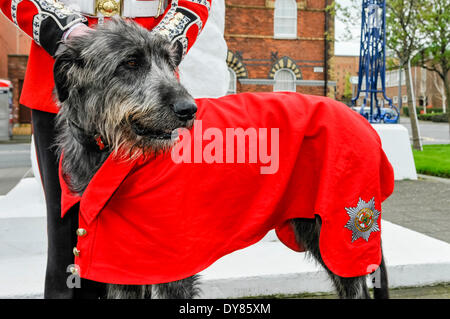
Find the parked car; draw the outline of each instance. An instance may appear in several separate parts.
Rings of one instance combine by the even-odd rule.
[[[0,139],[2,140],[7,139],[11,139],[12,135],[13,122],[12,111],[12,85],[10,81],[2,79],[0,79],[0,92],[1,96],[0,101]]]

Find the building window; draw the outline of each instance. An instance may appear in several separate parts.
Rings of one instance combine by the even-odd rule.
[[[228,68],[229,74],[230,76],[229,85],[228,89],[227,94],[235,94],[236,92],[236,87],[237,79],[236,74],[234,70],[230,68]]]
[[[242,58],[241,53],[237,52],[235,53],[229,50],[228,50],[226,62],[228,67],[229,77],[229,84],[227,94],[235,94],[237,90],[237,79],[244,79],[248,78],[248,73],[246,67],[242,62]]]
[[[393,103],[397,104],[398,102],[398,96],[393,96]]]
[[[394,70],[390,71],[387,71],[386,74],[386,87],[394,87],[399,85],[399,74],[398,70]],[[405,85],[405,70],[402,70],[402,85]]]
[[[296,79],[294,73],[289,69],[279,69],[275,74],[274,78],[275,82],[274,87],[274,91],[288,91],[295,92],[296,90],[296,85],[295,81]]]
[[[274,21],[274,38],[297,38],[297,5],[295,0],[276,0],[275,4]]]
[[[408,101],[408,96],[407,95],[403,95],[402,98],[402,103],[407,103]]]
[[[283,56],[285,57],[279,59],[276,63],[274,63],[269,73],[269,78],[274,80],[275,74],[278,70],[285,69],[291,70],[297,80],[301,80],[302,79],[302,75],[301,71],[295,62],[295,61],[290,58],[286,56]]]

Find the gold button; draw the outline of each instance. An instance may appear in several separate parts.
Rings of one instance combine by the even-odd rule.
[[[86,229],[80,228],[78,230],[77,228],[76,234],[81,237],[81,236],[85,236],[87,233]]]
[[[108,17],[115,16],[113,15],[119,14],[120,9],[118,4],[116,1],[112,0],[98,0],[97,8],[100,13],[105,16]]]
[[[79,256],[80,252],[81,251],[76,248],[78,247],[74,247],[73,249],[73,253],[77,258]]]

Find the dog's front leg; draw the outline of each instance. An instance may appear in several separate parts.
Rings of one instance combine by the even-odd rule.
[[[106,290],[106,298],[109,299],[150,299],[152,295],[152,285],[128,285],[108,284]]]
[[[201,292],[198,286],[199,282],[199,275],[195,275],[181,280],[176,281],[152,286],[152,298],[163,299],[191,299],[197,296]]]
[[[197,296],[200,292],[198,285],[199,275],[195,275],[184,279],[168,283],[153,285],[126,285],[108,284],[106,290],[106,298],[109,299],[183,299],[191,299]]]

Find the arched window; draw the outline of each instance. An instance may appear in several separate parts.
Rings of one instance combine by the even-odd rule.
[[[276,0],[275,4],[274,21],[274,38],[297,38],[297,4],[295,0]]]
[[[230,68],[228,68],[229,74],[229,85],[227,93],[227,95],[230,94],[235,94],[236,92],[236,85],[237,79],[236,74],[234,70]]]
[[[274,78],[275,82],[274,87],[274,91],[288,91],[295,92],[296,90],[296,86],[295,81],[296,79],[294,73],[289,69],[280,69],[275,73]]]

